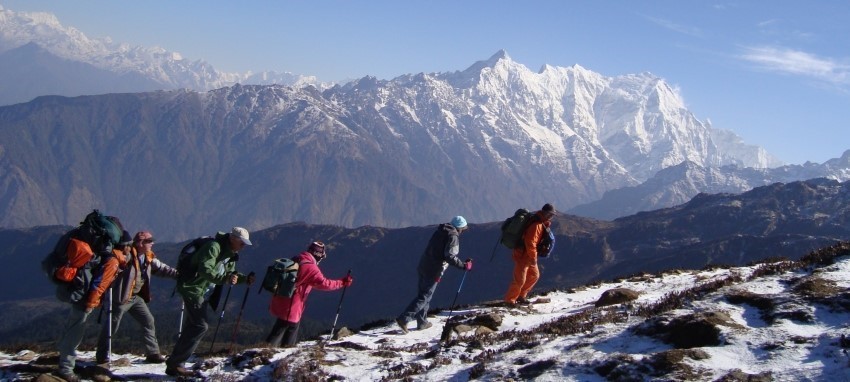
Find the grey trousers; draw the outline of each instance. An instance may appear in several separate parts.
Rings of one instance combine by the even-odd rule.
[[[436,289],[438,282],[433,275],[427,275],[420,271],[418,282],[418,293],[398,319],[406,323],[412,320],[416,320],[418,328],[427,323],[427,313],[429,309],[430,302]]]
[[[185,321],[182,332],[166,362],[166,367],[175,367],[180,366],[191,357],[204,335],[208,328],[208,304],[206,300],[199,304],[195,304],[184,299],[185,309]]]
[[[133,296],[127,303],[121,304],[116,297],[113,305],[112,318],[112,335],[114,335],[118,329],[123,316],[126,312],[141,325],[143,330],[142,338],[144,345],[146,355],[155,354],[160,354],[160,349],[157,340],[155,330],[155,321],[150,311],[147,303],[140,296]],[[107,322],[104,319],[98,340],[98,344],[96,354],[96,359],[101,360],[106,360],[109,344],[109,334]]]
[[[77,354],[76,351],[82,341],[84,334],[87,322],[91,318],[91,313],[87,313],[80,305],[73,304],[65,326],[65,331],[58,343],[59,353],[59,373],[72,374],[74,369]]]

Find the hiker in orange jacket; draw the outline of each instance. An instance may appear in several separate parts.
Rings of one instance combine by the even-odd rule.
[[[73,305],[65,327],[65,331],[58,344],[59,352],[59,368],[56,375],[69,382],[76,382],[80,380],[74,372],[76,357],[76,351],[82,341],[87,322],[94,308],[100,305],[104,294],[109,288],[118,274],[126,265],[126,257],[133,240],[128,232],[124,231],[119,243],[111,250],[111,254],[99,255],[101,263],[94,273],[90,288],[84,299],[78,303]]]
[[[529,293],[539,279],[540,275],[539,269],[537,264],[538,256],[537,248],[543,238],[545,228],[550,226],[552,218],[556,215],[554,207],[548,203],[543,206],[541,210],[537,211],[531,222],[523,233],[522,240],[522,245],[514,249],[512,256],[515,263],[512,280],[504,299],[507,304],[529,304],[527,297]]]
[[[160,352],[155,330],[155,320],[149,309],[148,305],[151,300],[150,286],[152,281],[152,275],[175,279],[177,278],[177,270],[157,259],[153,249],[155,241],[151,231],[140,231],[135,235],[126,260],[126,270],[120,274],[113,286],[113,301],[111,325],[103,324],[99,335],[96,356],[96,364],[105,364],[108,360],[107,353],[109,344],[110,334],[114,335],[118,329],[124,314],[127,313],[142,326],[142,338],[145,348],[145,363],[163,363],[166,359]],[[111,327],[112,333],[107,330]]]

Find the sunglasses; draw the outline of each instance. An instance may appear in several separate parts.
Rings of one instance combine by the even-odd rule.
[[[153,244],[155,242],[154,239],[144,239],[140,241],[142,242],[140,243],[147,244]]]

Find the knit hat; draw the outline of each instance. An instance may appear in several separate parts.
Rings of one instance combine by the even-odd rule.
[[[452,226],[453,226],[458,229],[466,228],[467,224],[467,223],[466,219],[462,216],[458,215],[453,218],[451,222]]]
[[[557,214],[557,212],[552,204],[548,203],[547,203],[542,207],[542,211],[551,213],[552,215]]]
[[[124,230],[122,233],[121,237],[117,245],[121,247],[132,245],[133,241],[132,237],[129,233],[128,231]]]
[[[325,244],[320,241],[315,241],[310,244],[308,248],[308,252],[315,254],[324,254],[325,252]]]

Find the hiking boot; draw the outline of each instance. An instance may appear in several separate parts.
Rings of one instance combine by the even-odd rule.
[[[186,377],[194,375],[194,372],[187,369],[181,366],[166,366],[165,372],[167,375],[176,377],[181,376]]]
[[[108,366],[109,362],[111,362],[107,359],[103,358],[96,358],[95,363],[96,365],[101,366]]]
[[[525,305],[530,305],[531,303],[531,301],[523,297],[519,297],[516,301],[516,304]]]
[[[166,357],[162,355],[157,353],[152,353],[154,354],[148,354],[145,359],[145,363],[149,363],[156,364],[164,363],[166,361]]]
[[[407,322],[406,322],[400,318],[395,320],[397,321],[396,322],[399,327],[400,327],[402,332],[406,334],[410,332],[409,331],[407,328]]]
[[[73,372],[69,373],[61,372],[57,372],[55,375],[60,378],[68,382],[80,382],[80,378],[75,374]]]
[[[417,330],[424,330],[432,327],[433,325],[433,324],[429,322],[424,322],[426,323],[417,326]]]

